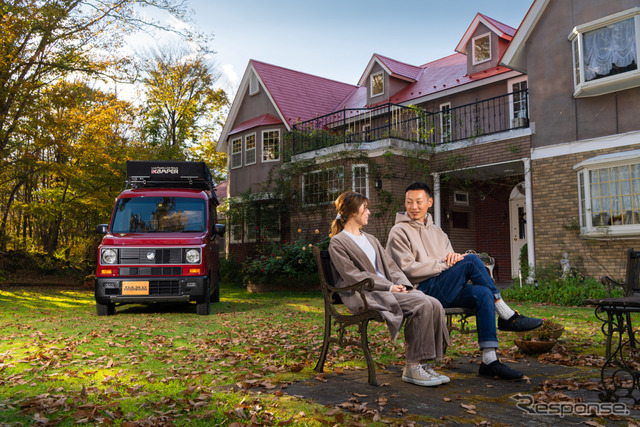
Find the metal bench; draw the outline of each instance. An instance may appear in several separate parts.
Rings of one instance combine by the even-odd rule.
[[[622,398],[632,398],[637,406],[640,402],[640,372],[636,361],[640,358],[640,353],[637,348],[637,341],[632,322],[632,313],[640,313],[640,287],[639,283],[640,265],[640,252],[629,249],[627,253],[627,260],[626,279],[624,283],[617,282],[607,275],[600,280],[608,287],[608,298],[602,299],[589,299],[584,302],[596,306],[595,313],[597,318],[603,322],[602,330],[606,338],[606,360],[601,370],[601,377],[604,393],[600,396],[602,400],[616,401]],[[613,286],[623,287],[624,296],[619,298],[610,298],[610,291]]]
[[[369,309],[363,292],[373,289],[373,283],[370,279],[366,279],[353,285],[339,288],[334,286],[329,252],[313,246],[312,251],[316,259],[324,302],[325,323],[323,343],[320,356],[315,368],[315,372],[322,372],[331,343],[337,344],[341,347],[356,346],[362,349],[367,363],[369,384],[378,385],[375,370],[375,366],[368,347],[368,341],[367,328],[370,321],[385,322],[381,311]],[[449,308],[444,311],[447,318],[447,325],[450,335],[452,330],[457,330],[463,333],[475,332],[469,329],[467,320],[469,316],[475,315],[475,310],[467,308]],[[345,313],[347,309],[338,311],[338,307],[342,304],[339,294],[341,292],[359,292],[365,305],[363,311],[357,314]],[[360,335],[360,340],[347,339],[346,329],[354,324],[357,328]],[[460,327],[453,327],[452,316],[461,316]]]

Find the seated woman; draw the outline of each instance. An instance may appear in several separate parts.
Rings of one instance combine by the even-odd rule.
[[[334,270],[334,280],[338,287],[351,285],[367,278],[373,279],[374,289],[365,293],[369,308],[382,311],[394,342],[404,322],[404,330],[406,353],[406,364],[403,370],[402,380],[424,386],[433,386],[449,382],[450,378],[434,371],[426,361],[442,357],[444,342],[448,343],[448,333],[445,320],[445,312],[438,300],[414,290],[411,283],[388,255],[374,236],[361,232],[361,227],[367,224],[369,215],[368,200],[364,195],[354,192],[345,192],[336,199],[337,216],[331,225],[329,250]],[[363,310],[362,300],[359,293],[343,293],[341,299],[351,312],[357,313]]]

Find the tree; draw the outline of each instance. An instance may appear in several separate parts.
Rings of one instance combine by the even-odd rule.
[[[41,91],[38,120],[31,124],[28,143],[23,143],[24,154],[21,161],[13,168],[21,178],[22,186],[15,194],[16,208],[3,224],[7,224],[16,240],[21,241],[22,248],[31,245],[42,248],[51,255],[57,250],[61,241],[65,241],[66,247],[75,246],[92,233],[93,228],[110,210],[115,192],[121,190],[124,176],[122,160],[129,158],[130,147],[127,136],[133,126],[135,110],[129,103],[119,100],[113,95],[91,88],[82,82],[70,82],[62,81]]]
[[[159,8],[179,19],[185,19],[184,1],[180,0],[17,0],[0,2],[0,249],[6,244],[6,226],[12,213],[12,205],[20,193],[29,194],[34,190],[29,187],[33,173],[48,166],[36,153],[39,145],[45,142],[35,133],[43,130],[43,126],[33,126],[39,121],[42,105],[39,101],[48,88],[63,80],[87,76],[94,78],[134,79],[135,75],[128,58],[115,54],[127,35],[140,30],[151,31],[164,28],[157,22],[142,19],[136,9],[139,5]],[[181,33],[188,40],[205,41],[197,34]]]
[[[188,157],[188,147],[210,141],[212,134],[222,126],[222,115],[229,101],[224,90],[214,88],[214,84],[218,77],[212,65],[207,60],[205,52],[192,53],[180,48],[166,46],[151,53],[143,66],[146,75],[143,79],[145,90],[145,98],[142,131],[142,139],[152,146],[159,147],[166,157],[183,159]]]

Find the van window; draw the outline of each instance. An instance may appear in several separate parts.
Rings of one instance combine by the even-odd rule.
[[[177,197],[142,197],[138,198],[121,198],[116,205],[112,228],[112,233],[153,232],[205,232],[206,225],[205,201],[201,199]]]

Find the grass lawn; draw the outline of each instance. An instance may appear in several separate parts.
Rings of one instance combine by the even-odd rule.
[[[0,423],[30,425],[35,423],[69,425],[76,423],[130,425],[174,424],[179,425],[227,425],[234,422],[263,424],[326,425],[349,419],[348,413],[336,417],[335,410],[284,395],[280,390],[291,382],[313,377],[323,332],[323,302],[320,293],[279,293],[251,294],[237,287],[223,284],[220,303],[212,304],[210,316],[196,316],[195,305],[129,305],[116,308],[116,316],[97,317],[92,291],[55,288],[6,288],[0,291]],[[580,363],[594,355],[603,356],[604,348],[600,325],[590,308],[549,306],[519,303],[511,305],[523,313],[552,319],[565,325],[566,331],[560,341],[558,363]],[[370,340],[374,361],[384,364],[403,364],[401,340],[394,348],[384,325],[370,327]],[[326,371],[366,367],[361,352],[356,349],[330,352]],[[455,334],[446,356],[451,358],[476,352],[476,336]],[[510,334],[500,332],[503,356],[518,357]]]

